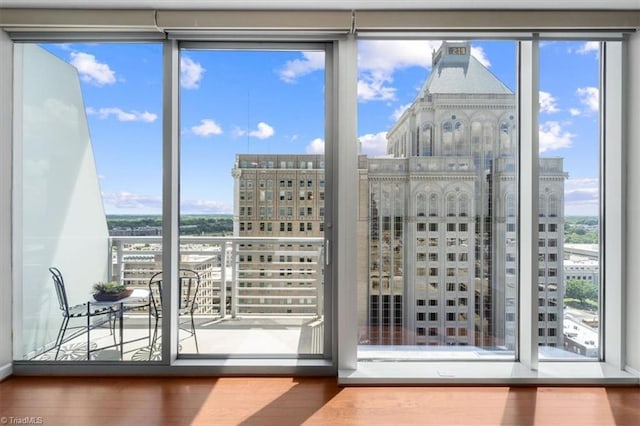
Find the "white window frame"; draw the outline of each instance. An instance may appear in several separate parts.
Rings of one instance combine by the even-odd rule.
[[[164,231],[162,238],[163,255],[162,266],[165,276],[172,282],[178,282],[179,246],[179,204],[180,178],[179,147],[180,141],[179,118],[179,48],[258,50],[323,50],[325,54],[325,180],[329,188],[336,184],[336,140],[347,138],[344,134],[336,130],[339,119],[337,98],[339,61],[334,52],[340,50],[343,37],[328,35],[318,41],[317,35],[308,40],[302,35],[294,36],[276,37],[267,43],[248,40],[208,42],[190,40],[183,42],[173,37],[163,41],[163,197],[162,222]],[[116,372],[135,373],[142,368],[150,374],[166,373],[197,374],[205,371],[211,374],[295,374],[331,375],[336,373],[336,339],[332,330],[335,316],[335,286],[336,274],[333,259],[337,258],[338,250],[329,251],[330,241],[337,240],[338,225],[330,220],[341,211],[336,203],[337,195],[334,191],[325,201],[326,228],[325,236],[326,252],[324,270],[324,304],[325,316],[324,353],[317,356],[266,356],[245,357],[178,354],[178,326],[176,320],[162,322],[162,361],[111,362],[75,361],[71,363],[40,361],[22,361],[18,353],[14,353],[14,371],[45,374],[53,367],[57,374],[96,374]],[[57,34],[53,37],[46,33],[16,35],[18,42],[62,42],[111,41],[122,42],[128,39],[106,34],[88,37],[84,34]],[[163,286],[163,302],[168,318],[177,319],[178,286]],[[19,256],[13,255],[14,283],[21,283]],[[138,35],[132,38],[140,42],[158,42],[158,38]],[[19,237],[14,236],[13,251],[18,254],[22,248]],[[13,320],[17,325],[23,321],[17,308],[13,313]],[[18,226],[22,212],[14,211],[14,226]],[[21,205],[17,201],[20,193],[13,194],[14,205]],[[13,347],[17,349],[19,336],[15,335]],[[15,99],[15,104],[20,106],[21,99]],[[342,205],[349,206],[344,199]]]
[[[519,41],[518,58],[518,90],[520,146],[519,187],[519,270],[518,345],[515,362],[478,361],[398,362],[389,361],[382,363],[358,361],[356,335],[340,335],[339,384],[396,384],[497,383],[501,384],[530,382],[540,384],[592,383],[599,384],[637,383],[637,377],[625,370],[624,355],[625,312],[623,308],[624,228],[624,213],[623,193],[624,171],[623,142],[624,117],[622,113],[624,77],[623,69],[624,43],[621,36],[601,42],[601,138],[601,210],[603,243],[601,251],[602,281],[607,284],[602,292],[601,318],[603,325],[600,332],[602,353],[600,361],[555,361],[538,362],[538,293],[537,289],[538,269],[538,152],[539,34],[532,34]],[[340,286],[340,301],[347,299],[355,305],[350,316],[340,318],[340,324],[357,324],[356,310],[357,299],[352,290]],[[589,35],[567,33],[546,34],[541,38],[555,39],[559,38],[590,39]],[[367,33],[366,38],[376,38],[375,33]],[[354,231],[345,238],[357,238]],[[355,256],[346,263],[355,263]],[[401,38],[407,35],[392,36]]]
[[[627,365],[626,355],[634,348],[640,350],[640,338],[631,338],[630,317],[624,307],[640,304],[638,289],[632,291],[629,279],[640,277],[637,267],[626,263],[627,256],[637,255],[638,244],[626,241],[629,229],[632,237],[640,237],[638,224],[626,224],[626,211],[638,206],[637,195],[627,207],[627,179],[639,173],[625,169],[625,154],[629,152],[640,160],[638,148],[630,148],[625,138],[640,137],[638,122],[629,122],[639,110],[640,81],[637,62],[640,55],[640,36],[634,33],[631,48],[626,41],[609,43],[604,50],[603,88],[607,88],[606,109],[602,110],[606,145],[603,153],[605,177],[602,181],[605,197],[601,202],[605,227],[604,278],[608,284],[604,300],[604,361],[584,363],[542,363],[536,366],[533,344],[528,348],[529,358],[522,362],[492,363],[468,363],[446,362],[420,363],[357,363],[357,298],[355,262],[357,209],[336,209],[325,227],[327,231],[326,257],[335,283],[332,296],[335,301],[332,359],[321,366],[306,364],[302,359],[283,364],[280,360],[260,360],[260,365],[240,362],[214,366],[198,361],[170,361],[177,351],[166,344],[165,365],[117,365],[56,365],[55,374],[270,374],[334,374],[337,365],[340,383],[478,383],[596,383],[639,383],[640,364],[635,371]],[[445,11],[406,11],[395,17],[393,12],[378,11],[360,12],[348,13],[352,32],[364,29],[395,29],[401,23],[409,29],[438,28],[468,30],[504,29],[504,22],[512,22],[514,27],[558,28],[589,28],[600,29],[604,27],[638,29],[637,13],[603,11],[484,11]],[[346,143],[357,138],[356,36],[327,37],[328,29],[344,35],[343,25],[326,25],[325,33],[312,39],[333,41],[333,63],[326,68],[333,76],[333,99],[326,111],[335,121],[327,136],[337,140],[325,154],[337,157],[327,164],[327,194],[336,206],[351,206],[358,187],[356,144]],[[111,11],[101,14],[90,11],[45,11],[37,10],[3,10],[0,25],[14,39],[34,37],[29,31],[49,30],[47,40],[68,41],[70,31],[82,31],[92,39],[116,38],[121,41],[143,40],[145,36],[139,30],[162,31],[162,23],[152,11]],[[280,28],[296,24],[295,33],[287,28],[290,39],[308,36],[298,22],[310,22],[293,19],[291,14],[254,12],[246,19],[236,16],[235,25],[229,32],[229,21],[218,12],[212,12],[226,27],[217,33],[197,36],[208,38],[216,35],[231,40],[282,38]],[[164,249],[174,248],[170,255],[175,257],[177,244],[177,162],[177,145],[170,141],[164,144],[165,165],[170,170],[164,177],[165,190],[172,193],[164,219],[173,224]],[[171,104],[177,101],[177,55],[165,55],[165,70],[172,70],[164,85],[172,91],[165,100],[165,140],[177,141],[176,108]],[[176,28],[188,28],[205,15],[206,11],[179,12],[161,11],[159,18],[176,16]],[[52,374],[51,365],[14,362],[11,369],[18,374]],[[1,189],[3,220],[11,214],[10,181],[4,172]],[[0,129],[3,152],[11,152],[11,126],[4,126]],[[2,283],[16,282],[18,277],[2,264]],[[533,239],[527,253],[537,260],[537,242]],[[104,29],[133,30],[137,33],[113,33],[104,37]],[[534,45],[532,40],[523,61],[533,61]],[[12,251],[11,242],[3,238],[1,250],[6,254]],[[3,121],[8,115],[7,96],[2,99]],[[165,41],[165,49],[176,51],[176,40]],[[321,25],[325,25],[331,12],[321,12]],[[530,76],[528,91],[534,96],[534,76]],[[520,231],[531,236],[538,228],[529,229]],[[10,156],[1,156],[4,165],[10,162]],[[629,96],[623,91],[629,87],[634,90]],[[11,285],[2,289],[11,295]],[[439,38],[448,38],[452,33],[446,32]],[[527,111],[531,121],[537,114]],[[526,277],[536,271],[520,272]],[[3,365],[0,377],[7,376]],[[525,347],[520,345],[520,361]],[[526,315],[536,312],[530,308]]]

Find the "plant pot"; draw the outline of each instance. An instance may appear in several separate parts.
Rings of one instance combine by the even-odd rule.
[[[101,302],[110,302],[119,300],[130,296],[133,290],[131,289],[127,289],[119,293],[108,293],[102,292],[94,293],[93,297],[96,301]]]

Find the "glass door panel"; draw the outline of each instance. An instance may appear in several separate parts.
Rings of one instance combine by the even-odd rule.
[[[358,353],[359,360],[514,359],[517,342],[517,180],[516,43],[511,41],[365,40],[358,44],[358,119],[361,153],[359,161],[360,191],[359,253],[358,308],[360,329]]]
[[[600,155],[600,42],[546,41],[540,45],[540,99],[539,122],[540,127],[539,242],[538,288],[539,292],[538,334],[539,360],[586,359],[598,360],[600,356],[600,256],[601,250],[600,227],[601,196]]]
[[[323,252],[325,184],[324,174],[325,94],[324,50],[204,50],[184,47],[180,52],[180,121],[181,125],[180,172],[180,274],[195,274],[199,288],[191,294],[181,285],[178,346],[180,355],[263,357],[268,356],[322,356],[325,352]]]

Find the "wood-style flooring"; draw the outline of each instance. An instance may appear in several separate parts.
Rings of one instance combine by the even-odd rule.
[[[339,387],[335,378],[129,378],[111,377],[71,378],[49,377],[11,377],[0,383],[0,424],[33,424],[73,426],[132,425],[140,426],[169,425],[482,425],[640,425],[640,387]]]

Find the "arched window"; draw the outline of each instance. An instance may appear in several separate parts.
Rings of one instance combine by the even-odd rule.
[[[450,216],[455,216],[456,212],[455,207],[456,209],[455,195],[450,193],[447,197],[447,216],[452,217]]]
[[[481,149],[482,126],[481,122],[475,121],[471,123],[471,140],[472,148],[473,152],[479,152]]]
[[[442,155],[453,155],[453,124],[449,121],[445,121],[442,126]]]
[[[559,216],[559,209],[558,200],[556,196],[552,194],[549,198],[549,200],[548,213],[550,217],[555,217]]]
[[[431,156],[433,153],[433,143],[432,139],[433,135],[433,128],[431,124],[423,124],[420,138],[419,139],[419,151],[418,156]]]
[[[465,138],[465,130],[464,125],[461,121],[457,121],[454,126],[454,134],[453,136],[455,145],[456,155],[463,155],[467,154],[467,146]]]
[[[506,209],[505,207],[507,217],[515,217],[515,198],[514,194],[507,194],[505,203],[506,205]]]
[[[463,217],[467,217],[469,215],[468,206],[468,196],[465,194],[461,194],[459,198],[459,216]]]
[[[511,151],[514,145],[513,137],[514,133],[513,129],[510,123],[506,122],[502,122],[500,126],[500,130],[499,134],[501,150],[505,153]]]
[[[546,208],[546,197],[543,195],[539,195],[539,215],[540,217],[544,217],[545,216]]]
[[[489,121],[485,121],[483,125],[483,141],[485,154],[490,157],[494,150],[494,124]]]
[[[426,216],[426,196],[422,193],[421,193],[417,195],[416,211],[416,215],[420,217],[422,216]]]
[[[430,217],[434,217],[438,216],[438,198],[436,194],[431,194],[429,200],[429,215]]]

